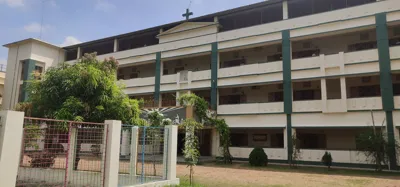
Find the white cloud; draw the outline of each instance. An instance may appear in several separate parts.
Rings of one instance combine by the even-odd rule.
[[[71,36],[67,36],[64,40],[62,44],[59,45],[63,47],[77,44],[82,43],[82,42],[75,37]]]
[[[0,4],[4,3],[5,4],[9,6],[10,7],[20,7],[25,5],[24,0],[0,0]]]
[[[110,12],[116,9],[116,6],[115,5],[111,3],[106,0],[97,0],[95,7],[95,10],[106,12]]]
[[[34,33],[45,32],[52,28],[50,25],[44,25],[43,24],[42,29],[40,24],[36,22],[33,22],[29,24],[24,26],[24,30],[27,32]]]

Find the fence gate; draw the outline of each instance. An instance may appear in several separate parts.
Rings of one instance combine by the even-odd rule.
[[[23,139],[21,149],[21,153],[16,186],[54,186],[95,187],[102,187],[104,183],[105,150],[106,150],[107,131],[105,125],[101,123],[91,123],[67,121],[25,117],[24,122]]]
[[[128,125],[123,125],[121,133],[120,163],[119,166],[119,185],[132,185],[164,180],[166,175],[167,167],[165,162],[168,150],[168,146],[165,140],[169,134],[168,130],[163,127],[136,127]]]

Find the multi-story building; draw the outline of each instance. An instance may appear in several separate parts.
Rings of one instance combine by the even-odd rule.
[[[293,149],[292,137],[296,136],[301,150],[301,162],[308,164],[319,164],[322,156],[326,150],[331,151],[335,165],[354,167],[370,167],[363,154],[357,153],[355,140],[358,134],[374,125],[386,133],[389,142],[399,141],[400,119],[400,0],[270,0],[264,2],[125,34],[83,43],[63,48],[34,39],[29,39],[7,44],[9,52],[3,108],[10,109],[19,101],[25,100],[28,96],[24,89],[29,73],[35,71],[39,73],[63,61],[74,62],[86,53],[97,52],[98,58],[115,57],[119,62],[118,78],[126,84],[125,92],[134,98],[146,99],[146,107],[162,107],[177,106],[176,98],[183,93],[192,92],[206,99],[219,118],[225,119],[231,130],[232,146],[230,150],[233,157],[246,160],[253,147],[264,147],[271,161],[287,162]],[[219,138],[214,128],[203,132],[201,140],[203,155],[218,156]],[[392,149],[389,155],[389,169],[397,168],[400,158]]]

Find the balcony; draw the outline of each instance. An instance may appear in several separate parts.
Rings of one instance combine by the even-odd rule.
[[[132,87],[136,87],[151,86],[155,84],[155,77],[148,77],[144,78],[137,78],[125,80],[123,80],[123,82],[126,86],[127,88]]]
[[[218,114],[255,114],[276,113],[282,113],[283,111],[283,102],[277,102],[275,103],[257,103],[239,104],[219,105],[218,108]]]
[[[219,69],[218,73],[218,77],[221,78],[235,77],[242,76],[255,75],[259,75],[269,73],[278,72],[282,71],[282,61],[276,61],[278,62],[262,63],[252,64],[226,68]]]
[[[360,164],[364,163],[365,164],[367,159],[366,158],[362,153],[361,155],[358,151],[352,150],[328,150],[331,154],[334,159],[334,162],[339,163],[343,163]],[[304,161],[315,161],[320,162],[323,155],[325,154],[326,150],[317,150],[305,149],[301,149],[301,160]]]
[[[355,110],[377,110],[382,109],[382,101],[381,97],[368,97],[364,98],[355,98],[347,99],[347,107],[348,111]]]
[[[320,100],[311,100],[307,101],[294,101],[293,104],[293,112],[321,112],[322,110],[322,101]]]

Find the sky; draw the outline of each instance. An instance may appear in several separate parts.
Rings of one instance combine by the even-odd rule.
[[[160,0],[0,0],[0,64],[6,64],[8,49],[2,46],[5,44],[29,38],[41,38],[41,40],[57,45],[65,46],[130,32],[181,20],[185,19],[181,16],[186,10],[190,3],[190,11],[194,13],[192,18],[204,15],[263,1],[264,0],[191,0]]]

